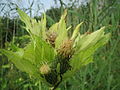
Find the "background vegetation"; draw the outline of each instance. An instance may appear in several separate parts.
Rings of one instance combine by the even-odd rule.
[[[72,26],[70,33],[71,34],[73,28],[79,23],[83,21],[85,22],[83,26],[80,28],[80,32],[83,33],[87,31],[92,32],[98,29],[103,26],[107,26],[106,32],[111,32],[112,34],[111,40],[110,40],[108,44],[101,48],[95,53],[94,58],[94,62],[81,69],[77,74],[61,84],[60,86],[61,90],[119,90],[120,88],[120,82],[119,84],[120,78],[120,1],[118,0],[92,0],[88,1],[86,4],[82,3],[81,5],[79,0],[69,0],[69,3],[64,3],[64,0],[54,0],[55,4],[59,2],[60,2],[60,7],[50,7],[52,8],[46,11],[47,17],[47,27],[49,27],[53,24],[59,20],[61,15],[66,8],[68,9],[67,24]],[[0,18],[0,48],[3,48],[10,49],[10,44],[14,43],[20,47],[24,47],[24,45],[30,40],[27,36],[27,32],[24,30],[23,26],[24,24],[20,21],[16,11],[16,4],[11,1],[5,2],[7,3],[0,2],[0,13],[4,13]],[[6,57],[0,54],[0,90],[31,90],[48,90],[47,86],[43,85],[44,84],[36,80],[34,80],[30,78],[24,73],[23,73],[16,68],[15,67]],[[28,8],[21,8],[32,17],[33,15],[32,11],[33,9],[34,4],[34,0],[33,1]],[[33,16],[38,20],[42,17],[39,14],[35,13],[37,14]],[[5,6],[11,9],[9,11],[5,10]],[[36,8],[38,9],[38,13],[42,9],[40,8]],[[15,16],[11,16],[12,14],[16,14]]]

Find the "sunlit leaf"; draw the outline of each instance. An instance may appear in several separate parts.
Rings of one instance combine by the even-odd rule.
[[[110,38],[110,33],[107,34],[103,36],[102,37],[100,40],[95,43],[93,43],[95,44],[91,46],[85,50],[80,51],[75,54],[70,60],[70,65],[72,66],[72,70],[70,70],[66,73],[65,73],[63,77],[66,78],[70,77],[71,76],[76,72],[82,67],[92,62],[93,62],[93,56],[95,51],[100,47],[107,43]]]
[[[20,50],[16,52],[12,52],[7,50],[0,49],[1,52],[8,57],[8,59],[12,61],[18,69],[19,69],[24,72],[26,72],[31,75],[33,76],[36,75],[34,76],[39,76],[37,69],[31,62],[23,58],[24,51],[20,49]]]
[[[35,61],[35,57],[34,46],[34,42],[33,44],[32,42],[28,44],[24,49],[24,53],[23,57],[28,60],[34,64],[37,63]]]
[[[81,23],[77,25],[72,35],[71,39],[75,39],[77,36],[78,35],[80,26],[84,23],[82,21]]]
[[[54,58],[55,55],[54,50],[50,45],[38,37],[36,37],[35,40],[35,53],[36,63],[39,64],[42,62],[46,62],[44,61],[48,62],[51,62]]]
[[[60,46],[63,42],[65,40],[68,38],[67,30],[66,27],[65,18],[67,14],[67,11],[65,11],[63,15],[62,15],[58,25],[58,37],[56,39],[55,44],[55,48],[59,48]]]
[[[45,12],[41,20],[41,29],[42,37],[45,38],[46,38],[46,17]]]
[[[25,28],[29,33],[31,35],[36,35],[40,37],[45,38],[46,36],[45,32],[46,30],[46,15],[44,14],[40,22],[39,20],[38,22],[34,19],[30,18],[27,14],[18,8],[18,12],[22,21],[25,23],[26,27]]]
[[[77,50],[83,50],[88,48],[93,45],[99,40],[101,39],[102,36],[103,38],[104,32],[105,27],[102,27],[101,29],[94,32],[93,33],[84,35],[79,41],[78,43],[78,47]]]

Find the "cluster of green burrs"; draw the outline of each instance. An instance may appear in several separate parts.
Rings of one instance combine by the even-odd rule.
[[[38,79],[43,82],[47,83],[49,85],[54,87],[54,89],[59,85],[61,81],[65,80],[76,72],[82,67],[92,62],[93,62],[93,56],[95,51],[100,47],[107,43],[110,37],[110,33],[106,34],[104,32],[105,27],[103,27],[96,31],[92,33],[86,33],[81,35],[79,32],[79,27],[84,23],[82,22],[76,26],[76,27],[73,31],[72,36],[68,35],[68,33],[71,28],[66,26],[66,24],[65,19],[67,14],[67,10],[66,9],[63,15],[62,15],[60,21],[52,25],[48,30],[46,27],[46,15],[44,14],[40,21],[36,21],[35,19],[31,18],[25,13],[19,9],[18,8],[18,12],[22,21],[26,24],[24,28],[26,29],[30,36],[30,42],[23,48],[18,48],[18,46],[16,50],[7,51],[9,50],[0,49],[1,52],[8,57],[8,59],[12,61],[18,69],[29,74],[31,76]]]

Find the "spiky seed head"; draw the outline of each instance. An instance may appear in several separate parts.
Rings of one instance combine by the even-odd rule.
[[[54,47],[55,47],[55,41],[57,37],[57,33],[55,32],[49,32],[51,31],[47,32],[46,36],[47,34],[47,42],[48,40],[50,44]]]
[[[47,74],[51,72],[51,69],[48,64],[43,64],[40,68],[40,73],[43,74]]]
[[[72,54],[73,50],[72,45],[73,47],[73,40],[65,40],[61,46],[60,45],[60,49],[58,49],[58,54],[64,57],[65,58],[70,58]]]

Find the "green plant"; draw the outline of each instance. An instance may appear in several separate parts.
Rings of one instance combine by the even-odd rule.
[[[46,24],[46,15],[44,14],[41,20],[37,22],[36,20],[31,18],[25,13],[19,9],[18,8],[18,12],[22,21],[26,24],[25,28],[29,34],[30,36],[30,42],[23,48],[19,48],[16,46],[15,50],[13,50],[9,51],[4,49],[0,49],[1,52],[8,57],[8,59],[12,61],[16,66],[16,67],[22,71],[27,73],[31,76],[45,83],[50,86],[53,90],[57,88],[60,83],[68,78],[74,74],[82,67],[92,62],[93,62],[93,56],[95,51],[100,47],[107,43],[110,37],[110,33],[106,34],[105,33],[104,31],[105,27],[103,27],[96,31],[92,33],[86,33],[82,35],[79,33],[79,29],[83,22],[82,22],[76,26],[76,27],[73,31],[72,35],[68,34],[70,28],[69,27],[67,28],[65,20],[67,13],[67,9],[62,16],[59,22],[54,24],[47,31]]]

